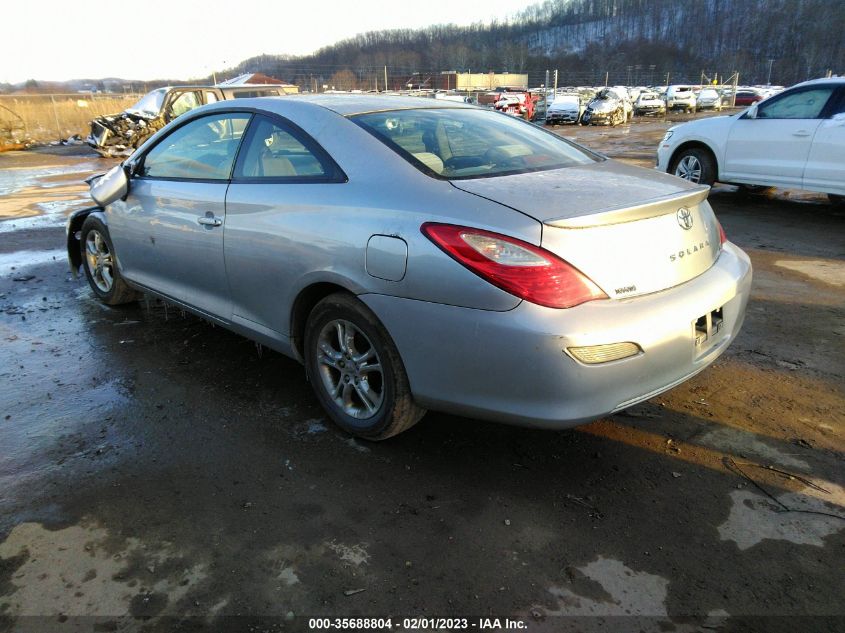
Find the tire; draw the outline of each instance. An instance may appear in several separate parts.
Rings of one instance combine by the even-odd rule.
[[[715,161],[710,151],[697,147],[683,149],[673,157],[668,172],[697,184],[712,185],[716,179],[716,170]]]
[[[353,296],[343,293],[335,293],[321,300],[311,311],[305,326],[304,349],[306,372],[319,401],[332,420],[341,428],[349,433],[367,440],[383,440],[409,429],[421,419],[426,411],[414,403],[403,363],[389,334],[370,309]]]
[[[129,287],[123,279],[118,269],[115,252],[107,227],[98,217],[88,216],[82,226],[80,244],[82,263],[88,283],[96,297],[102,302],[107,305],[113,306],[130,303],[138,300],[142,294]]]
[[[829,200],[832,205],[839,207],[845,207],[845,196],[836,194],[827,194]]]

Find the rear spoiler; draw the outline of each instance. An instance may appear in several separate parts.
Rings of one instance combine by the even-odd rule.
[[[676,212],[679,208],[695,206],[706,200],[711,187],[705,185],[701,185],[692,189],[655,198],[633,206],[622,206],[602,209],[588,215],[566,218],[549,219],[543,223],[557,228],[572,229],[580,229],[636,221]]]

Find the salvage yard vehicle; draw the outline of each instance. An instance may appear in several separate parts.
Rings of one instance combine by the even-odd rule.
[[[693,182],[710,185],[717,181],[747,186],[796,188],[828,194],[833,202],[842,202],[845,191],[845,78],[834,77],[806,82],[779,93],[733,116],[708,118],[690,122],[670,128],[659,145],[657,168]]]
[[[727,239],[706,199],[708,188],[608,159],[528,122],[469,105],[425,99],[379,96],[312,95],[218,103],[187,113],[152,137],[130,158],[90,184],[96,207],[74,213],[68,220],[68,254],[72,270],[82,267],[95,297],[109,305],[128,303],[147,292],[301,361],[319,402],[342,429],[369,440],[385,439],[410,427],[429,409],[537,427],[565,428],[620,410],[674,387],[707,367],[724,352],[742,325],[751,282],[750,259]]]
[[[746,89],[744,90],[737,90],[734,102],[736,106],[749,106],[754,104],[763,100],[764,96],[756,89]]]
[[[219,86],[195,86],[167,87],[156,89],[148,93],[132,106],[122,113],[97,117],[91,123],[91,131],[86,140],[87,144],[104,157],[127,156],[159,129],[179,116],[202,105],[228,99],[284,95],[286,91],[278,85],[270,84],[249,84],[229,87]]]
[[[550,125],[554,125],[566,123],[571,123],[575,124],[579,123],[585,107],[578,94],[558,94],[548,107],[545,122]]]
[[[709,109],[720,111],[722,110],[722,97],[717,90],[710,88],[706,88],[701,90],[697,96],[696,103],[696,107],[698,110]]]
[[[534,118],[536,105],[540,97],[529,92],[503,92],[493,104],[496,111],[516,117],[519,117],[529,121]]]
[[[633,114],[633,109],[630,104],[626,104],[627,97],[614,88],[604,88],[598,92],[594,98],[589,102],[581,118],[581,125],[607,124],[613,127],[627,121],[629,111]]]
[[[680,85],[673,85],[668,87],[666,95],[666,106],[667,110],[681,109],[689,113],[695,113],[697,105],[696,96],[692,86]]]
[[[665,114],[666,110],[666,105],[663,99],[656,92],[646,91],[642,91],[639,95],[634,104],[634,113],[639,116]]]

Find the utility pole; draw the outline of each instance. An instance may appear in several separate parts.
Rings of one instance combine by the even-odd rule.
[[[609,80],[609,71],[606,71],[605,86],[606,87],[608,86]]]
[[[548,94],[549,80],[550,74],[548,68],[545,72],[545,82],[543,86],[544,90],[544,120],[547,116],[548,108]]]
[[[558,86],[558,71],[556,68],[554,71],[554,93],[552,94],[556,95]]]
[[[384,69],[384,81],[385,91],[389,90],[388,89],[388,80],[387,67],[385,64]]]
[[[773,62],[775,61],[774,59],[770,59],[768,60],[769,64],[767,82],[767,86],[771,86],[771,78]]]

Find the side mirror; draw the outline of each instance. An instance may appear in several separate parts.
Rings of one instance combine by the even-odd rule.
[[[129,182],[128,165],[120,164],[114,167],[104,175],[91,182],[89,194],[97,205],[101,207],[105,207],[119,199],[125,200],[129,192]]]
[[[749,119],[757,119],[758,108],[757,104],[753,104],[753,105],[749,107],[744,116]]]

